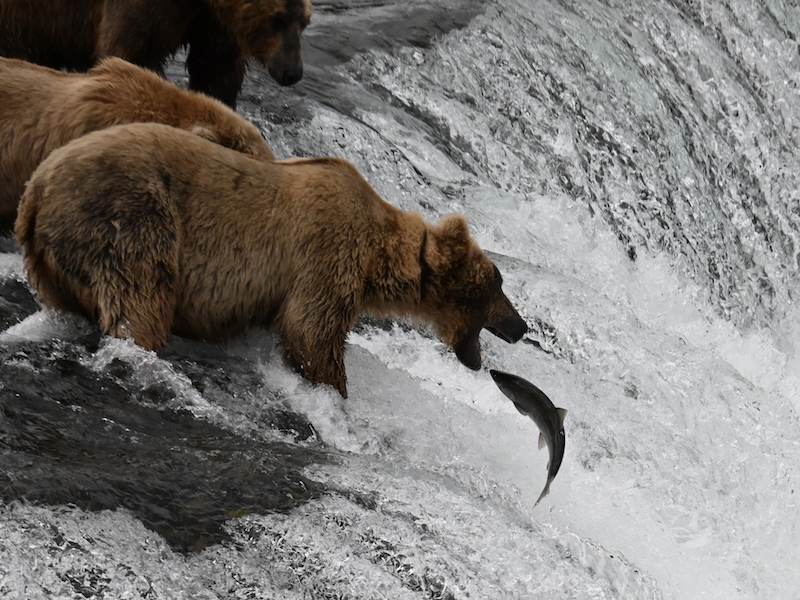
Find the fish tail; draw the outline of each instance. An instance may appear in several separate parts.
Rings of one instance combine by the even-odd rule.
[[[549,488],[550,482],[548,482],[545,486],[539,497],[535,503],[533,507],[537,506],[542,499],[549,494]]]

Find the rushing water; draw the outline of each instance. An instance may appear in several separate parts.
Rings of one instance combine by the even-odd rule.
[[[256,331],[221,348],[174,338],[161,357],[104,337],[79,318],[38,312],[25,288],[20,256],[9,250],[0,259],[0,345],[0,598],[353,598],[796,599],[800,593],[800,377],[800,313],[795,305],[800,273],[800,8],[796,1],[589,0],[417,1],[344,0],[319,3],[306,37],[306,78],[293,89],[278,89],[259,69],[251,69],[240,110],[262,128],[279,157],[337,155],[351,160],[386,200],[435,220],[449,212],[466,213],[474,236],[500,267],[508,294],[531,328],[516,346],[484,335],[484,369],[473,374],[429,334],[402,324],[362,323],[350,337],[347,358],[350,399],[302,380],[284,365],[275,336]],[[546,477],[547,454],[536,450],[537,431],[493,385],[488,367],[523,375],[567,410],[565,459],[547,497],[533,508]]]

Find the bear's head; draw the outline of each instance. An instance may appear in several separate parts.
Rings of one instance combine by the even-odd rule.
[[[470,236],[465,219],[459,215],[450,215],[426,234],[421,252],[421,306],[423,315],[443,341],[453,348],[460,362],[476,371],[481,365],[480,330],[484,328],[509,343],[517,342],[527,332],[527,326],[502,291],[502,278],[497,268],[484,254]]]
[[[303,65],[301,47],[301,34],[310,22],[312,7],[310,0],[254,0],[246,2],[231,2],[227,0],[212,0],[222,21],[229,24],[236,37],[245,58],[254,57],[267,67],[272,77],[281,85],[288,86],[300,81],[303,74]]]

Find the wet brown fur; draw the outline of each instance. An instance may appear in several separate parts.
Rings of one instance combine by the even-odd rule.
[[[201,340],[224,340],[254,326],[279,329],[288,359],[307,379],[332,385],[346,398],[345,338],[359,315],[408,315],[430,324],[443,341],[456,348],[474,333],[490,320],[512,319],[517,327],[513,342],[524,332],[524,324],[502,292],[499,272],[470,237],[463,216],[449,215],[437,227],[426,223],[418,214],[402,212],[382,200],[349,162],[336,158],[259,162],[176,129],[154,124],[134,124],[89,134],[52,153],[33,175],[20,204],[17,233],[29,279],[45,306],[84,313],[98,321],[104,331],[158,352],[171,332]]]
[[[105,56],[117,56],[157,72],[180,47],[188,47],[186,67],[189,74],[189,87],[214,97],[233,107],[242,84],[247,60],[252,57],[262,62],[281,85],[290,85],[302,78],[301,34],[312,16],[310,0],[81,0],[0,0],[0,55],[25,60],[53,68],[85,71]]]
[[[273,154],[257,128],[220,102],[198,93],[184,91],[151,72],[117,58],[107,58],[86,74],[65,73],[19,60],[0,58],[0,230],[11,229],[15,223],[17,205],[24,190],[24,184],[37,166],[51,151],[86,133],[118,124],[137,122],[157,122],[189,130],[219,144],[264,160],[274,160]]]

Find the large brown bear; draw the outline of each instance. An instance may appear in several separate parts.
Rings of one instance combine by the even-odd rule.
[[[0,55],[25,60],[58,69],[86,71],[104,56],[116,56],[158,72],[167,59],[183,46],[189,47],[186,65],[189,75],[189,88],[215,97],[234,108],[244,75],[246,61],[252,56],[267,66],[273,78],[282,85],[291,85],[302,78],[301,34],[312,14],[309,0],[0,0]]]
[[[290,362],[310,380],[330,384],[346,397],[346,377],[343,359],[345,338],[359,315],[409,315],[429,324],[465,365],[477,370],[481,363],[479,332],[484,327],[508,341],[518,341],[527,327],[501,289],[501,273],[470,238],[464,217],[451,214],[438,227],[426,224],[417,213],[404,213],[383,201],[349,162],[334,158],[260,162],[183,131],[158,124],[123,125],[89,134],[52,153],[33,174],[20,204],[16,230],[30,282],[48,307],[88,314],[110,335],[130,339],[147,349],[159,350],[172,332],[209,341],[228,338],[252,326],[274,327],[282,332],[282,341]]]
[[[159,122],[192,131],[220,144],[264,160],[274,160],[273,154],[257,128],[218,101],[197,93],[187,92],[163,80],[153,73],[117,58],[106,59],[86,74],[70,74],[14,59],[0,58],[0,231],[13,228],[18,202],[24,190],[24,185],[36,167],[51,151],[88,132],[118,124],[137,122]]]

